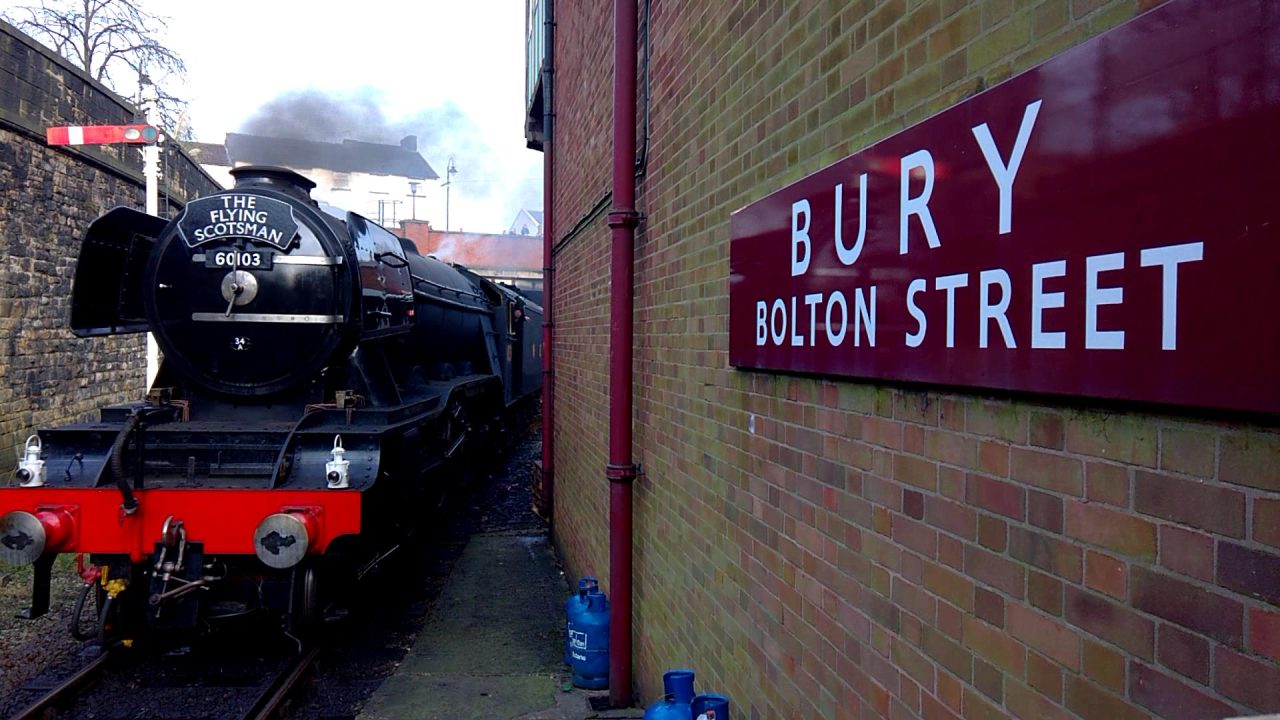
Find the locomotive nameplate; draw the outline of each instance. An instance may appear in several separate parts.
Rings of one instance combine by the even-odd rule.
[[[185,207],[178,224],[180,233],[188,246],[193,247],[209,242],[240,239],[266,244],[284,251],[293,242],[299,227],[290,205],[282,201],[258,195],[228,193],[194,200]]]

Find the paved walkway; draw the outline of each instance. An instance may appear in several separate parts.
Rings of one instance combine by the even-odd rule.
[[[584,720],[588,718],[641,718],[641,710],[592,712],[588,696],[599,695],[569,688],[570,670],[563,663],[563,604],[569,589],[557,568],[551,548],[545,535],[480,534],[471,538],[415,644],[398,669],[372,696],[359,717],[369,720]]]

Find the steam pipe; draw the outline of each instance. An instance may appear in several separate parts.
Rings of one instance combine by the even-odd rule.
[[[554,0],[544,0],[544,55],[542,76],[543,86],[544,213],[543,220],[543,300],[542,413],[542,451],[540,504],[553,525],[555,520],[554,503],[554,379],[554,232],[554,141],[553,132],[554,114],[553,110],[554,50]]]
[[[637,0],[615,0],[615,53],[612,184],[613,208],[608,217],[612,238],[611,274],[610,409],[609,462],[605,472],[610,484],[610,593],[611,597],[609,671],[610,702],[613,707],[629,707],[632,695],[632,490],[637,469],[632,460],[633,306],[634,232],[640,218],[635,208],[637,50]]]

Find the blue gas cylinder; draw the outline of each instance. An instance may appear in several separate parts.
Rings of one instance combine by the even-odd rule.
[[[717,694],[699,694],[693,699],[692,708],[693,720],[729,720],[729,701],[725,696]]]
[[[566,629],[564,659],[565,664],[571,664],[570,645],[570,638],[575,626],[575,620],[586,606],[586,596],[588,592],[598,590],[598,580],[594,577],[583,577],[578,580],[578,591],[569,597],[566,601],[565,611],[566,615]]]
[[[570,635],[572,676],[574,686],[586,689],[603,689],[608,687],[609,645],[610,628],[608,603],[605,595],[597,590],[586,593],[586,603]]]
[[[665,672],[663,676],[664,695],[672,696],[676,703],[691,704],[695,696],[694,687],[695,675],[693,669],[673,669]]]
[[[691,708],[689,703],[682,703],[675,700],[673,695],[668,694],[665,699],[649,706],[643,716],[644,720],[692,720]]]

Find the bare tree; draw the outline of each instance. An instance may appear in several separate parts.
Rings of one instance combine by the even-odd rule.
[[[42,0],[38,5],[16,6],[0,14],[11,23],[82,68],[91,76],[122,95],[138,97],[138,91],[145,82],[155,82],[160,98],[160,112],[165,125],[180,136],[184,134],[186,102],[164,89],[180,85],[185,76],[185,65],[179,55],[156,39],[167,27],[168,18],[148,13],[137,0]]]

